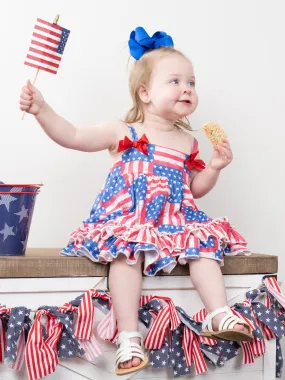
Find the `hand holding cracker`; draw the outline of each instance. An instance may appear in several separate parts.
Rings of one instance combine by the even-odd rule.
[[[230,145],[227,139],[227,136],[217,123],[211,122],[203,125],[203,130],[213,145],[214,146],[214,150],[212,158],[208,166],[216,170],[220,170],[224,168],[231,162],[233,157]]]

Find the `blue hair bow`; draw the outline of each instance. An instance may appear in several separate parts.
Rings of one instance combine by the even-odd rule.
[[[158,31],[151,37],[146,32],[143,27],[138,27],[133,31],[131,32],[130,37],[128,44],[129,45],[130,53],[136,60],[140,59],[142,55],[146,52],[150,50],[156,49],[163,46],[173,47],[174,46],[172,38],[164,32]]]

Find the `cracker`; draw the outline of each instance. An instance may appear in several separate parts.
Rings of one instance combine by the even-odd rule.
[[[225,133],[217,123],[213,122],[210,122],[203,125],[203,130],[206,135],[214,146],[220,143],[223,139],[227,138],[227,136]]]

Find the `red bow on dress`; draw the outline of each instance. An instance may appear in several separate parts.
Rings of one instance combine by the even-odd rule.
[[[124,139],[119,141],[118,152],[126,150],[133,147],[135,148],[146,155],[148,155],[147,144],[150,142],[144,133],[141,138],[136,141],[132,141],[126,136],[125,135]]]
[[[204,169],[205,169],[206,166],[203,160],[199,159],[195,159],[198,154],[199,154],[199,151],[195,152],[197,153],[192,153],[185,161],[186,165],[190,171],[193,169],[200,171]]]

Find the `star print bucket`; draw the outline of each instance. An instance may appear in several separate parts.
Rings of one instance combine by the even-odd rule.
[[[14,185],[0,183],[0,256],[20,256],[25,254],[29,233],[36,197],[39,192],[41,185],[32,185],[12,184]]]

